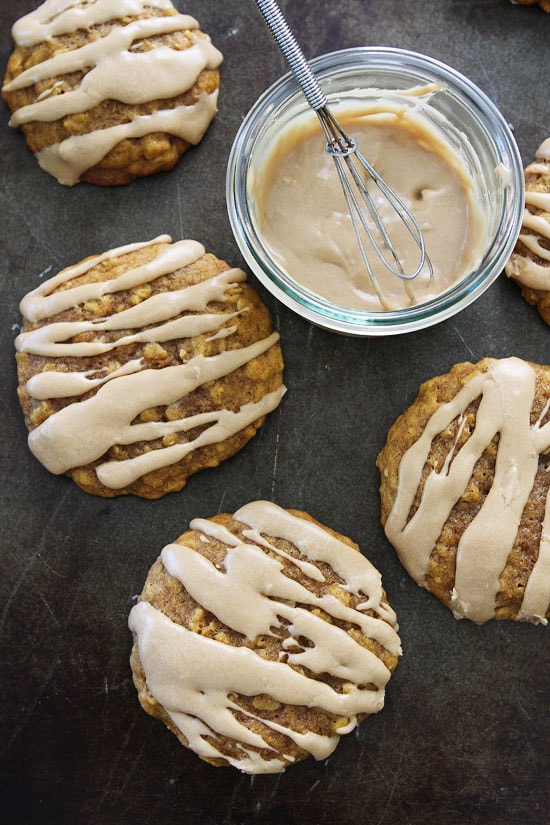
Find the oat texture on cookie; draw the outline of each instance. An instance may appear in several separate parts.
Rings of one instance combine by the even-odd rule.
[[[550,325],[550,138],[547,138],[538,148],[535,161],[529,164],[525,170],[525,205],[521,231],[514,250],[506,266],[506,274],[520,286],[523,297],[531,304],[535,306],[546,323]]]
[[[69,186],[81,181],[108,186],[125,184],[139,177],[172,169],[186,150],[200,142],[216,113],[222,56],[192,16],[179,13],[169,0],[92,0],[83,4],[69,0],[49,0],[13,24],[14,50],[7,65],[2,94],[12,113],[10,125],[21,129],[40,166],[63,184]]]
[[[455,365],[449,373],[429,380],[421,387],[417,398],[392,426],[377,461],[380,472],[381,514],[386,533],[411,577],[451,609],[456,619],[467,618],[480,624],[494,618],[546,624],[550,610],[550,368],[512,357]]]
[[[164,549],[150,571],[139,601],[131,610],[129,624],[133,634],[131,665],[140,703],[147,712],[163,721],[182,743],[214,766],[233,766],[246,773],[276,773],[311,755],[320,761],[332,754],[342,735],[352,731],[361,720],[383,708],[385,688],[401,653],[395,613],[388,603],[379,573],[353,542],[300,511],[286,510],[268,501],[254,501],[233,513],[192,520],[187,531]]]
[[[282,355],[278,335],[272,328],[270,314],[243,272],[208,254],[200,243],[188,239],[172,243],[167,235],[148,242],[131,244],[86,259],[48,279],[22,299],[23,330],[16,340],[20,400],[29,434],[28,441],[32,453],[51,473],[68,475],[87,492],[107,497],[130,493],[152,499],[182,488],[191,474],[208,467],[214,467],[244,447],[284,395]]]

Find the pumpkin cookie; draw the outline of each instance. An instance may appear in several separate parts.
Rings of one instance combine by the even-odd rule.
[[[513,4],[528,5],[539,5],[545,12],[550,13],[550,0],[512,0]]]
[[[550,137],[539,148],[536,154],[536,160],[525,168],[525,206],[522,229],[514,251],[506,267],[506,274],[520,286],[524,298],[531,304],[535,305],[546,323],[550,325]]]
[[[199,143],[217,110],[221,55],[191,16],[178,13],[169,0],[100,0],[76,4],[67,0],[48,0],[14,24],[12,31],[15,47],[7,66],[2,95],[13,114],[9,125],[20,127],[40,166],[64,184],[72,185],[80,181],[109,186],[125,184],[138,177],[172,169],[184,152],[192,145]]]
[[[246,274],[209,254],[195,241],[172,242],[167,235],[150,242],[118,248],[65,269],[25,296],[21,303],[23,331],[16,340],[20,400],[28,429],[30,449],[51,473],[68,475],[87,492],[108,497],[128,493],[152,499],[182,488],[191,474],[231,457],[247,443],[281,399],[283,364],[278,333],[273,332],[269,312],[254,289],[245,282]]]
[[[400,648],[395,614],[388,605],[379,574],[354,543],[299,511],[285,510],[269,502],[259,501],[242,506],[234,515],[224,514],[191,521],[189,528],[175,543],[167,545],[150,571],[138,603],[130,610],[129,625],[135,639],[130,662],[141,705],[148,713],[162,720],[184,745],[215,766],[231,765],[246,773],[276,773],[312,754],[319,761],[332,753],[342,735],[354,729],[359,721],[383,707],[385,686],[397,664]]]
[[[406,570],[419,585],[426,588],[452,610],[456,619],[468,618],[477,623],[504,618],[547,624],[550,608],[550,366],[538,366],[516,358],[488,359],[475,364],[459,363],[449,373],[426,381],[412,405],[392,426],[377,461],[381,477],[382,523]]]

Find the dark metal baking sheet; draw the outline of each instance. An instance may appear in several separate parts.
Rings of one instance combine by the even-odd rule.
[[[289,392],[248,447],[222,466],[193,477],[183,491],[153,503],[129,497],[109,501],[85,495],[68,480],[48,474],[30,455],[17,399],[13,341],[19,321],[18,300],[45,275],[105,249],[169,232],[174,238],[193,237],[233,265],[243,265],[229,227],[224,200],[225,164],[240,120],[262,90],[284,72],[284,65],[251,0],[177,0],[178,9],[194,14],[224,54],[218,116],[202,143],[172,172],[111,191],[83,185],[65,189],[40,170],[19,133],[7,127],[8,111],[3,105],[0,129],[2,426],[0,623],[1,733],[0,815],[6,824],[164,825],[173,822],[198,825],[420,825],[543,825],[548,822],[548,669],[548,629],[500,621],[479,627],[459,621],[407,577],[380,529],[375,460],[392,420],[410,403],[422,381],[459,361],[513,355],[549,364],[550,331],[511,283],[502,276],[486,295],[458,316],[424,332],[380,340],[350,339],[314,328],[264,294],[282,338]],[[126,617],[161,546],[179,535],[192,517],[231,511],[256,497],[303,509],[356,540],[380,572],[400,622],[405,655],[388,686],[385,709],[343,740],[327,762],[309,760],[278,776],[249,777],[231,769],[214,769],[180,747],[173,736],[139,709],[128,666],[131,642]],[[390,45],[425,52],[461,70],[490,95],[513,126],[525,163],[550,131],[548,89],[550,14],[503,0],[342,0],[332,3],[290,0],[282,4],[308,56],[355,45]],[[11,50],[10,26],[34,7],[32,0],[15,0],[0,7],[2,68]]]

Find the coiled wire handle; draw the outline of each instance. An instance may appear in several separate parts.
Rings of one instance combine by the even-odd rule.
[[[310,107],[316,111],[325,106],[327,101],[326,97],[322,90],[277,3],[273,0],[256,0],[256,4],[261,12],[289,67],[300,86],[302,91],[305,96]]]
[[[433,267],[426,252],[424,238],[418,222],[411,211],[397,194],[376,171],[358,149],[356,140],[346,133],[327,105],[327,99],[313,73],[284,16],[275,0],[254,0],[309,105],[317,114],[327,139],[326,148],[334,160],[343,190],[362,258],[374,289],[382,305],[386,305],[385,298],[366,251],[363,236],[367,238],[375,253],[386,269],[403,281],[407,295],[415,303],[410,283],[426,265],[430,282],[433,278]],[[385,227],[381,216],[364,180],[365,173],[378,188],[418,246],[420,253],[419,262],[413,272],[405,273],[402,263]],[[375,236],[362,207],[366,208],[380,241]],[[357,191],[354,191],[345,172],[346,167]]]

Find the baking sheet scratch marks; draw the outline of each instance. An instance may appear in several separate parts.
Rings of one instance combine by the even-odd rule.
[[[12,735],[8,739],[3,740],[0,752],[8,753],[12,745],[18,738],[28,721],[30,721],[34,715],[36,708],[40,705],[41,699],[46,689],[51,682],[55,673],[60,665],[60,661],[56,657],[51,660],[49,667],[43,674],[42,683],[40,687],[37,691],[33,701],[23,705],[19,720],[15,727]]]
[[[67,493],[59,499],[57,506],[53,510],[50,517],[42,532],[41,539],[34,553],[29,556],[17,580],[15,581],[13,589],[5,603],[0,618],[0,633],[3,630],[8,613],[20,590],[24,585],[36,561],[38,560],[42,561],[42,552],[47,545],[48,533],[48,525],[56,522],[57,513],[64,510],[64,505]]]
[[[461,333],[459,327],[455,326],[454,328],[457,335],[463,344],[470,357],[475,363],[478,359],[474,351]]]
[[[109,770],[109,779],[106,779],[104,791],[98,802],[97,809],[99,815],[103,806],[107,801],[112,804],[121,798],[137,767],[143,759],[144,753],[147,749],[147,739],[143,740],[133,759],[128,759],[129,746],[131,735],[136,723],[135,720],[131,725],[117,753]],[[128,763],[128,768],[125,773],[121,774],[116,769],[120,762]],[[117,787],[113,791],[113,777],[117,783]]]
[[[275,439],[275,448],[273,460],[273,471],[271,488],[271,492],[272,500],[274,501],[276,500],[275,491],[277,476],[277,469],[280,439],[280,435],[278,431],[277,431]]]

